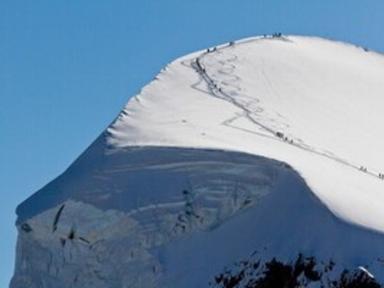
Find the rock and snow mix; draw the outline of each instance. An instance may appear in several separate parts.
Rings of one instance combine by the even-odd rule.
[[[384,179],[384,153],[380,153],[384,143],[380,125],[384,120],[384,80],[384,56],[350,45],[317,38],[275,35],[241,40],[188,55],[171,63],[138,95],[132,98],[114,122],[63,174],[33,195],[19,206],[17,225],[19,233],[15,274],[11,283],[11,288],[36,287],[301,287],[377,287],[384,282]]]

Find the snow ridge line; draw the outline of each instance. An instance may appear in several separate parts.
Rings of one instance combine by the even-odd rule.
[[[326,153],[317,151],[313,148],[311,146],[298,143],[292,141],[288,141],[281,132],[265,125],[254,119],[251,115],[254,112],[249,109],[237,101],[230,95],[212,79],[207,72],[206,68],[201,64],[202,60],[206,55],[234,46],[235,42],[229,42],[229,44],[225,46],[223,45],[207,50],[191,61],[191,65],[192,67],[206,83],[210,92],[213,97],[221,99],[232,104],[243,111],[245,116],[248,120],[261,128],[271,135],[270,139],[288,144],[296,147],[300,149],[329,159],[379,179],[384,180],[384,174],[370,170],[361,165],[356,165],[349,161],[342,158],[330,155]],[[282,36],[275,36],[265,36],[262,38],[254,38],[244,42],[236,43],[238,45],[259,41],[264,38],[267,39],[273,39],[285,41],[290,40]]]

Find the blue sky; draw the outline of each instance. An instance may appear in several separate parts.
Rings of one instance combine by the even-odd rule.
[[[114,118],[129,98],[156,75],[163,66],[175,58],[189,52],[243,37],[276,32],[291,34],[315,35],[350,42],[384,52],[383,27],[384,1],[326,0],[319,1],[297,0],[139,0],[103,0],[68,0],[64,1],[38,0],[1,0],[0,5],[0,232],[0,287],[7,287],[14,265],[14,253],[16,241],[15,218],[14,210],[17,204],[58,175],[83,151]]]

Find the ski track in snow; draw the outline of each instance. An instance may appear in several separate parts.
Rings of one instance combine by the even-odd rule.
[[[214,76],[209,74],[206,67],[203,63],[204,58],[215,53],[219,53],[225,49],[230,49],[234,45],[240,45],[252,42],[258,41],[261,39],[249,39],[251,40],[244,41],[230,45],[211,48],[190,62],[190,66],[198,73],[202,80],[192,85],[191,88],[208,93],[197,87],[201,82],[205,82],[208,88],[210,95],[214,97],[228,102],[239,108],[243,111],[242,115],[236,115],[232,118],[225,120],[222,124],[226,126],[252,133],[287,144],[308,152],[313,153],[337,162],[341,164],[357,170],[367,175],[383,180],[380,176],[380,172],[365,168],[365,171],[363,165],[353,164],[354,163],[337,156],[331,152],[321,152],[318,150],[329,151],[325,149],[315,149],[314,147],[307,144],[299,138],[289,139],[283,139],[277,136],[277,134],[282,132],[270,127],[255,119],[252,115],[263,112],[265,110],[260,107],[256,110],[251,110],[245,105],[239,102],[234,96],[240,96],[236,91],[227,92],[225,87],[219,85],[219,81],[215,81]],[[245,117],[249,121],[268,133],[268,136],[264,134],[237,127],[230,124],[241,117]],[[219,74],[226,76],[230,76],[232,79],[228,80],[228,79],[223,80],[222,83],[226,83],[229,87],[228,82],[232,82],[234,83],[241,80],[238,76],[232,74],[236,67],[234,64],[230,64],[230,69],[224,67],[218,70]],[[217,61],[224,66],[227,62],[231,63],[237,60],[237,56],[235,55],[225,61]],[[277,37],[268,39],[290,41],[282,37]],[[241,86],[231,86],[240,91],[241,91]],[[247,104],[259,103],[260,100],[256,98],[256,101]],[[267,82],[269,81],[264,72],[264,76]],[[285,123],[286,128],[290,126]],[[274,119],[268,119],[274,121]]]

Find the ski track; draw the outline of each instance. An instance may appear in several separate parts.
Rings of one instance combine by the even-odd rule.
[[[269,137],[263,134],[248,130],[242,129],[255,134],[296,147],[304,151],[324,157],[337,162],[341,164],[357,170],[363,173],[381,180],[384,180],[379,176],[380,172],[365,168],[363,165],[357,165],[352,162],[337,156],[333,153],[321,152],[317,150],[328,151],[327,149],[316,149],[309,145],[299,138],[294,138],[297,140],[294,141],[290,139],[283,139],[277,136],[277,132],[282,132],[272,128],[258,121],[251,115],[255,113],[260,113],[265,110],[261,107],[256,111],[249,109],[247,106],[252,103],[245,105],[235,99],[233,94],[240,95],[235,91],[226,92],[224,87],[218,85],[219,81],[215,81],[214,76],[208,74],[206,67],[202,63],[205,57],[214,53],[220,53],[222,50],[230,48],[234,45],[240,45],[261,40],[259,39],[251,39],[230,45],[211,48],[204,52],[199,56],[191,61],[189,67],[192,67],[199,75],[201,79],[196,83],[191,86],[194,89],[201,91],[221,100],[227,101],[243,111],[242,115],[237,115],[223,122],[222,124],[231,128],[238,129],[237,127],[230,124],[240,117],[244,117],[252,123],[256,125],[263,130],[272,135]],[[228,86],[232,85],[227,82],[235,82],[241,80],[238,76],[229,74],[225,75],[228,70],[225,72],[225,67],[218,70],[219,74],[232,77],[232,79],[226,79],[221,82]],[[230,73],[235,71],[235,65],[231,63],[237,60],[237,56],[235,55],[225,61],[217,61],[224,66],[226,62],[230,62]],[[196,86],[203,82],[206,83],[209,91],[204,91]],[[266,37],[272,40],[276,40],[287,41],[284,37]],[[241,90],[241,87],[236,86],[232,86],[233,88]],[[253,102],[255,103],[259,103],[259,99]],[[285,124],[287,128],[290,125]],[[364,167],[366,171],[362,170]]]

